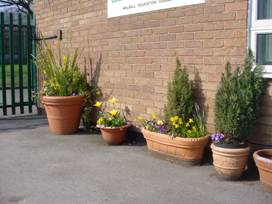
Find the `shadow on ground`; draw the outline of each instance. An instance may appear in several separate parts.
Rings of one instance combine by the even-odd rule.
[[[33,115],[29,115],[27,116],[20,116],[14,117],[0,118],[0,132],[9,132],[23,130],[35,129],[39,127],[49,125],[45,116]]]

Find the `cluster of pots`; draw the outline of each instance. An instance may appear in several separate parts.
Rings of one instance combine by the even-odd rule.
[[[152,132],[142,128],[142,132],[147,142],[147,146],[150,151],[158,152],[158,153],[177,158],[178,159],[189,162],[192,164],[199,164],[202,160],[204,151],[206,147],[210,141],[210,135],[198,138],[182,138],[178,137],[174,138],[163,134]],[[248,146],[242,147],[225,147],[215,143],[211,143],[211,147],[213,155],[213,164],[218,176],[223,179],[228,180],[238,180],[246,169],[250,149]],[[253,156],[256,164],[258,168],[260,176],[260,180],[263,185],[267,190],[272,192],[272,149],[264,149],[255,152]]]
[[[41,101],[45,108],[48,120],[49,126],[50,131],[54,134],[59,135],[66,135],[75,133],[79,128],[81,113],[81,109],[83,105],[85,97],[76,95],[78,96],[58,96],[54,97],[52,96],[42,96]],[[103,139],[110,145],[116,145],[120,144],[124,141],[127,131],[131,124],[126,125],[121,127],[115,128],[100,128],[102,135]]]
[[[147,142],[147,146],[149,150],[155,152],[175,158],[194,164],[199,164],[202,160],[204,151],[206,147],[210,142],[210,137],[209,135],[198,138],[188,138],[172,137],[168,135],[152,132],[142,128],[142,132]],[[78,129],[80,121],[80,111],[85,98],[81,96],[68,96],[66,97],[43,97],[42,102],[43,103],[47,114],[50,131],[55,134],[74,134]],[[214,143],[210,145],[213,153],[213,163],[218,176],[227,180],[236,180],[240,178],[246,167],[249,154],[249,146],[237,148],[220,146]],[[253,156],[260,174],[260,181],[268,190],[272,192],[272,149],[263,149],[255,152]],[[115,128],[100,128],[103,139],[110,145],[117,145],[123,142],[128,129],[131,125],[124,125],[126,126]]]

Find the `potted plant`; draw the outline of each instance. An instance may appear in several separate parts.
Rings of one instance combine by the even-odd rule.
[[[100,109],[98,118],[97,123],[97,127],[100,128],[101,134],[104,140],[105,141],[110,145],[117,145],[121,144],[124,140],[128,129],[130,125],[126,119],[122,110],[122,109],[117,106],[118,99],[114,97],[113,97],[108,100],[103,102],[104,101],[97,101],[94,106]],[[111,106],[111,110],[110,108],[109,106]]]
[[[217,133],[213,134],[212,137],[213,144],[211,146],[213,154],[213,163],[218,174],[221,178],[229,180],[235,180],[240,178],[246,167],[249,152],[249,148],[247,142],[250,135],[254,127],[260,108],[260,101],[264,88],[264,82],[262,76],[262,69],[258,66],[254,67],[253,63],[254,59],[251,51],[249,51],[246,58],[243,71],[237,69],[233,74],[231,71],[231,65],[227,63],[225,72],[222,76],[219,88],[216,95],[215,104],[215,125]]]
[[[41,101],[45,108],[49,124],[50,131],[55,134],[71,134],[77,131],[79,126],[82,106],[84,102],[87,84],[85,75],[81,73],[77,63],[78,55],[77,49],[73,54],[62,55],[60,43],[58,49],[58,55],[55,54],[50,46],[43,40],[41,45],[39,48],[36,63],[40,69],[43,76],[41,91]]]
[[[83,110],[82,111],[82,117],[81,115],[82,120],[82,124],[85,131],[90,131],[93,127],[94,129],[96,124],[98,112],[98,108],[94,106],[95,103],[97,99],[102,97],[102,93],[98,87],[96,86],[94,86],[88,85],[87,88],[86,96]]]
[[[179,60],[177,58],[177,64],[173,79],[168,86],[167,103],[165,107],[165,119],[163,120],[158,118],[154,115],[149,119],[139,118],[143,126],[142,128],[142,132],[147,142],[148,149],[159,153],[177,158],[191,163],[192,164],[199,164],[202,159],[204,150],[209,140],[209,136],[206,135],[206,130],[205,130],[203,113],[200,112],[198,105],[195,105],[193,97],[192,87],[186,70],[181,65]]]
[[[260,180],[263,185],[268,191],[272,192],[272,149],[265,149],[257,151],[253,155],[260,174]]]

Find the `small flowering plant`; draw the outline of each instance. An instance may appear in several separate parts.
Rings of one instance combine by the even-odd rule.
[[[157,132],[159,133],[166,134],[168,131],[168,125],[162,120],[157,117],[157,114],[153,113],[150,119],[146,119],[141,116],[140,116],[136,119],[142,124],[145,129],[153,132]]]
[[[215,133],[211,135],[212,142],[217,143],[222,143],[223,142],[225,138],[224,134],[220,133]]]
[[[187,119],[182,119],[181,117],[177,116],[173,116],[170,118],[169,125],[169,133],[174,136],[180,136],[190,138],[197,138],[205,135],[204,134],[200,129],[199,126],[196,121],[192,118]]]
[[[55,53],[53,49],[46,41],[42,41],[41,45],[38,48],[38,54],[35,60],[36,64],[41,70],[42,76],[42,80],[41,95],[50,96],[75,96],[79,95],[82,96],[86,96],[87,89],[88,85],[85,74],[80,71],[78,60],[79,52],[77,48],[73,53],[67,53],[67,55],[63,55],[63,50],[61,47],[60,42],[58,48],[58,54]]]
[[[123,126],[127,124],[127,121],[123,113],[122,109],[117,106],[118,100],[117,98],[113,97],[106,101],[97,101],[94,106],[98,108],[100,108],[99,114],[99,118],[97,121],[97,127],[100,128],[106,128],[104,127],[112,128],[119,127]],[[111,109],[109,109],[109,106],[111,106]]]
[[[202,119],[196,117],[187,119],[185,119],[176,115],[171,117],[170,118],[167,122],[157,118],[156,114],[151,114],[151,119],[147,119],[147,120],[142,117],[137,118],[142,124],[145,129],[154,132],[158,132],[164,134],[168,134],[175,137],[196,138],[205,136],[206,131],[203,123]]]

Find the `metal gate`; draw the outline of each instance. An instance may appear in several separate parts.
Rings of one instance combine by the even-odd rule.
[[[36,104],[35,98],[33,97],[37,91],[37,74],[36,67],[34,63],[34,59],[36,47],[35,40],[35,19],[29,15],[18,13],[0,13],[0,93],[1,91],[0,100],[0,108],[2,111],[2,115],[7,115],[11,114],[14,115],[18,113],[23,114],[27,112],[32,114],[33,108]]]

